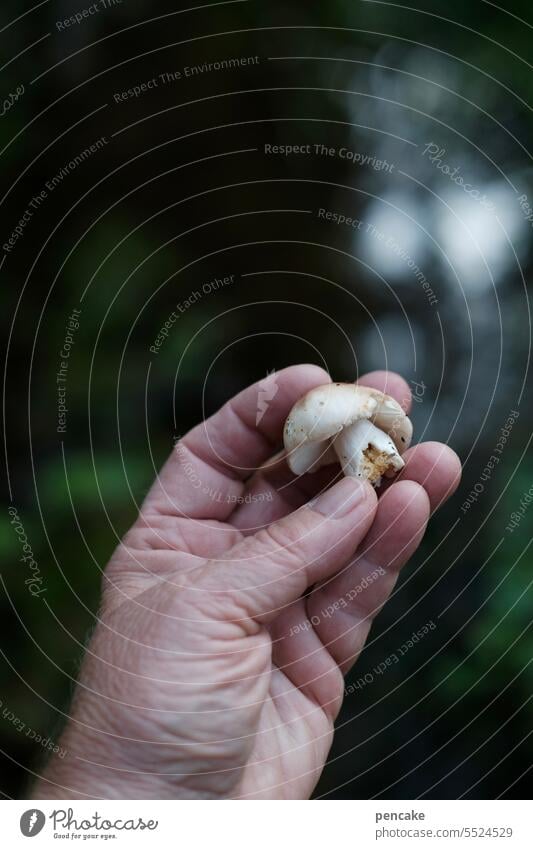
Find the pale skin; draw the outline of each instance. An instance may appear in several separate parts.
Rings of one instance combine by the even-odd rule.
[[[298,397],[331,378],[317,366],[303,365],[286,369],[274,375],[277,391],[257,425],[258,385],[249,387],[183,438],[150,489],[136,521],[105,568],[100,616],[86,654],[69,717],[60,741],[66,757],[52,756],[33,789],[34,798],[121,798],[306,799],[312,794],[327,758],[344,689],[344,677],[360,655],[373,620],[394,589],[399,573],[421,541],[431,512],[453,493],[461,477],[457,455],[440,443],[419,444],[406,451],[404,472],[377,494],[369,484],[341,478],[335,466],[296,479],[278,452],[284,420]],[[359,381],[393,395],[408,411],[411,392],[403,379],[393,373],[374,372]],[[336,612],[324,617],[323,610],[333,604]]]

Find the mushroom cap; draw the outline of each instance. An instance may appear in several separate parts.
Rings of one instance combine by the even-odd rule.
[[[345,428],[359,420],[368,419],[392,438],[400,454],[409,446],[412,436],[412,424],[399,403],[392,397],[375,389],[348,383],[329,383],[313,389],[296,402],[286,420],[284,430],[284,443],[288,456],[289,466],[294,473],[299,474],[317,469],[333,460],[328,442]]]

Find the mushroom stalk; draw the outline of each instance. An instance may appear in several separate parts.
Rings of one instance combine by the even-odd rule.
[[[367,479],[376,486],[380,484],[382,475],[393,474],[403,468],[404,463],[391,437],[385,433],[368,420],[360,420],[355,423],[343,429],[333,442],[333,446],[345,475]]]

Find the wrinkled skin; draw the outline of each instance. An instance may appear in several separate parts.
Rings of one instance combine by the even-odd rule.
[[[418,546],[431,511],[453,492],[460,478],[460,464],[451,450],[437,442],[415,446],[405,453],[406,466],[398,478],[377,495],[369,484],[339,477],[339,469],[332,466],[296,480],[278,451],[284,421],[295,400],[330,377],[316,366],[296,366],[273,375],[271,388],[251,386],[183,438],[156,480],[141,509],[139,517],[114,554],[104,574],[101,614],[85,657],[70,714],[59,744],[68,751],[64,759],[53,755],[34,789],[35,798],[308,798],[316,785],[332,742],[334,721],[341,705],[345,675],[360,654],[373,619],[392,592],[400,570]],[[393,395],[408,411],[410,392],[398,375],[374,372],[360,382]],[[273,397],[257,427],[258,391]],[[333,616],[321,612],[333,604]]]

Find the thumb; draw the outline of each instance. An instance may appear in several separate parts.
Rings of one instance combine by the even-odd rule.
[[[225,553],[223,558],[201,567],[200,590],[209,590],[211,602],[216,600],[216,608],[232,618],[252,618],[265,624],[279,614],[280,609],[296,600],[312,585],[335,574],[351,559],[373,520],[377,503],[375,491],[367,482],[347,477],[303,507],[236,545]]]

